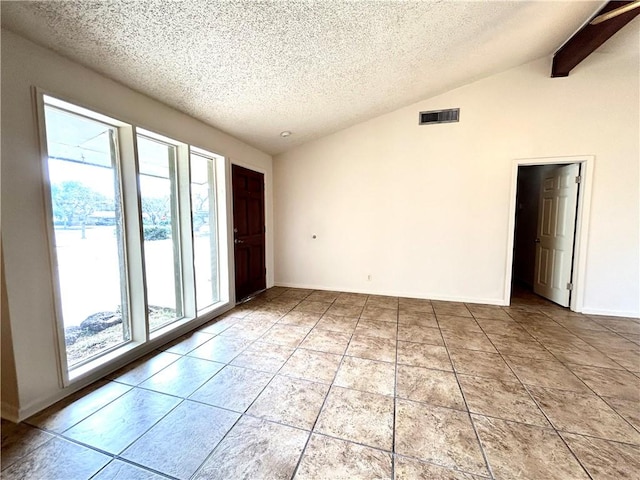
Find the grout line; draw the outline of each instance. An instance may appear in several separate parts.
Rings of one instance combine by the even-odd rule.
[[[396,433],[397,427],[396,423],[397,417],[397,402],[398,396],[397,392],[398,388],[398,358],[399,336],[399,330],[400,326],[399,319],[400,315],[399,306],[399,300],[398,303],[398,309],[396,315],[396,346],[395,351],[394,374],[393,410],[392,429],[392,451],[391,480],[394,480],[396,476],[396,454],[397,450],[396,445]]]
[[[310,430],[309,435],[302,450],[292,474],[291,480],[293,480],[296,476],[309,444],[312,436],[315,432],[316,427],[318,422],[327,402],[327,400],[331,392],[336,378],[344,361],[346,351],[353,336],[353,332],[342,356],[341,357],[339,364],[330,383],[322,403]],[[335,299],[331,304],[335,303]]]
[[[481,453],[490,478],[495,478],[494,474],[487,455],[483,446],[474,421],[473,420],[465,394],[460,383],[460,381],[449,351],[449,348],[443,334],[436,315],[436,321],[438,322],[440,334],[443,340],[449,361],[453,369],[453,373],[464,403],[466,410],[466,415],[469,420],[475,435],[477,443]]]
[[[260,311],[262,307],[267,306],[273,301],[279,299],[285,301],[282,303],[275,303],[271,305],[276,305],[275,312],[267,310],[270,315],[276,313],[280,315],[278,319],[270,323],[269,327],[257,338],[253,339],[245,339],[248,343],[244,346],[231,358],[227,361],[223,362],[216,360],[201,358],[203,360],[213,362],[224,365],[222,368],[206,380],[192,392],[192,394],[199,390],[203,385],[207,383],[222,371],[225,367],[229,366],[257,371],[263,371],[256,368],[234,365],[230,363],[237,358],[258,342],[274,345],[261,339],[270,332],[275,325],[283,325],[288,326],[290,324],[280,323],[285,316],[294,311],[294,309],[309,298],[316,290],[310,290],[304,298],[288,299],[288,297],[282,298],[289,289],[283,288],[278,294],[268,295],[269,290],[267,290],[248,302],[242,305],[242,309],[247,309],[248,313],[242,318],[227,316],[221,320],[231,319],[236,320],[225,329],[218,333],[203,332],[198,329],[194,330],[189,334],[200,333],[204,333],[212,337],[207,341],[184,353],[177,353],[161,350],[161,347],[148,354],[149,355],[154,352],[158,353],[162,352],[172,354],[179,358],[159,370],[135,385],[126,384],[119,381],[111,375],[97,381],[106,381],[105,386],[111,383],[121,384],[129,387],[127,391],[114,398],[94,411],[72,425],[65,428],[62,432],[58,433],[39,426],[27,423],[28,419],[23,422],[31,427],[44,432],[62,440],[87,448],[105,455],[111,458],[111,459],[104,468],[114,460],[119,460],[150,472],[154,472],[167,478],[174,478],[164,473],[157,471],[121,457],[120,454],[112,454],[78,440],[66,437],[65,433],[80,423],[86,420],[120,398],[136,389],[139,391],[145,391],[170,396],[179,401],[170,409],[143,432],[121,450],[123,452],[154,428],[186,401],[191,401],[234,413],[239,417],[216,444],[193,474],[194,475],[201,470],[204,465],[218,448],[227,436],[235,427],[240,420],[245,416],[252,418],[258,418],[264,421],[304,431],[309,433],[293,473],[292,479],[296,475],[300,465],[304,456],[312,435],[314,434],[336,439],[345,442],[363,446],[391,454],[391,478],[394,479],[396,456],[404,457],[406,455],[400,455],[396,453],[396,418],[397,402],[399,398],[397,395],[398,369],[399,364],[398,361],[399,356],[398,347],[400,342],[399,337],[400,324],[399,319],[401,306],[399,300],[396,310],[396,339],[395,344],[396,346],[394,368],[394,392],[393,397],[394,401],[393,414],[392,446],[391,452],[375,447],[350,440],[347,440],[323,433],[316,432],[315,429],[331,392],[334,387],[336,387],[335,382],[338,374],[344,362],[346,357],[353,357],[347,354],[348,349],[355,336],[355,331],[360,322],[377,321],[368,314],[366,319],[362,317],[371,297],[363,295],[365,302],[361,309],[357,320],[356,325],[349,335],[349,339],[341,356],[339,364],[328,387],[321,406],[310,430],[286,424],[281,422],[269,420],[247,413],[250,408],[272,383],[277,375],[289,378],[297,378],[290,375],[280,373],[282,369],[296,351],[301,350],[305,350],[316,351],[312,349],[307,349],[300,346],[305,339],[314,331],[317,329],[318,324],[332,306],[336,305],[336,301],[340,297],[341,293],[336,296],[332,302],[324,302],[331,304],[326,311],[320,315],[317,321],[311,326],[301,342],[297,346],[293,348],[292,353],[288,355],[287,359],[283,362],[275,373],[271,371],[266,373],[272,377],[243,412],[237,412],[227,408],[213,405],[186,397],[182,397],[153,390],[141,386],[142,383],[151,378],[158,375],[181,358],[200,358],[198,357],[193,357],[189,354],[212,339],[217,337],[229,328],[236,325],[241,325],[242,320],[251,320],[248,318],[254,313]],[[539,386],[534,386],[524,383],[522,379],[518,376],[514,368],[506,361],[505,356],[500,350],[496,348],[494,343],[476,317],[471,313],[465,303],[464,305],[472,316],[467,318],[473,320],[487,338],[501,359],[515,376],[517,380],[549,423],[551,429],[562,439],[562,441],[585,471],[587,470],[560,433],[573,433],[567,430],[560,430],[556,428],[547,415],[538,403],[530,390],[530,387],[568,392],[579,394],[584,394],[589,391],[603,402],[621,418],[632,427],[634,431],[638,430],[631,423],[606,401],[604,397],[595,392],[582,378],[575,374],[569,365],[575,365],[587,367],[591,367],[605,370],[612,367],[590,366],[577,364],[570,362],[566,362],[558,357],[535,335],[527,328],[526,317],[522,317],[518,320],[512,316],[506,309],[501,308],[517,325],[525,330],[527,334],[531,337],[533,342],[537,343],[574,376],[584,384],[587,390],[584,392],[576,392],[560,388]],[[535,307],[533,313],[529,310],[523,310],[521,311],[544,316],[574,337],[603,355],[617,365],[623,370],[615,369],[611,370],[622,371],[638,376],[637,372],[632,372],[610,357],[597,346],[584,339],[581,335],[576,333],[565,326],[551,316],[554,312],[548,313],[539,307]],[[468,406],[465,395],[460,383],[459,375],[465,376],[465,374],[458,372],[453,363],[447,342],[443,340],[443,345],[435,345],[438,346],[444,346],[453,369],[454,375],[463,398],[466,410],[465,412],[469,417],[490,475],[493,479],[493,473],[479,436]],[[619,337],[636,345],[636,342],[628,339],[622,334],[598,322],[590,316],[586,316],[583,314],[577,314],[574,318],[588,318],[604,328],[605,328],[607,334],[614,334]],[[624,445],[636,445],[632,443],[627,443],[623,441],[606,439],[601,437],[575,432],[575,434],[585,437],[599,439]],[[477,414],[477,415],[490,418],[495,418],[502,421],[548,429],[549,427],[542,427],[512,420],[508,420],[500,417],[494,417],[489,415]],[[431,314],[436,318],[436,323],[441,339],[443,336],[443,331],[437,319],[438,315],[436,313],[431,302],[432,310]],[[25,456],[47,444],[46,442],[28,451],[25,455],[16,460],[15,464],[23,460]],[[61,410],[70,406],[98,389],[96,389],[89,392],[60,409]],[[422,404],[431,405],[430,403],[406,399],[408,401]],[[302,380],[328,386],[324,383],[307,379]],[[461,410],[449,407],[437,406],[441,408],[448,408],[452,410],[460,412]],[[422,463],[432,464],[433,463],[420,459],[415,459]],[[370,337],[367,335],[362,335],[367,338],[374,338],[380,340],[382,337]],[[241,337],[225,336],[230,339],[237,339]],[[347,333],[345,332],[337,332],[330,330],[325,331],[334,333]],[[371,361],[382,362],[381,360],[373,359],[366,359]],[[431,344],[425,344],[422,342],[412,342],[415,343],[434,346]],[[207,322],[205,325],[211,326],[215,323]],[[422,312],[414,312],[415,315],[422,315]],[[517,310],[517,305],[510,307],[514,310]],[[420,325],[419,328],[433,328]],[[350,387],[348,390],[361,391]],[[600,330],[593,330],[593,332],[605,332]],[[290,307],[282,307],[288,304],[293,305]],[[249,309],[250,306],[256,307],[253,310]],[[477,351],[468,349],[463,349],[473,352]],[[300,325],[290,325],[296,327],[300,327]],[[432,370],[441,370],[427,367]],[[447,466],[443,466],[450,469],[453,467]],[[373,308],[386,308],[377,306]],[[353,318],[349,316],[343,316],[346,318]],[[97,474],[104,469],[100,469],[96,474]],[[498,333],[491,335],[503,335]],[[303,313],[314,313],[312,312],[300,312]],[[330,352],[324,352],[318,351],[325,354]],[[279,313],[285,310],[285,313]],[[359,359],[364,357],[355,357]],[[413,458],[408,455],[407,458]],[[542,308],[546,308],[543,304]],[[331,314],[339,317],[339,315]],[[305,324],[304,328],[308,328]],[[477,352],[482,354],[482,351]],[[140,364],[135,367],[142,365]],[[452,469],[457,470],[457,468]]]
[[[485,335],[489,340],[502,359],[502,361],[506,363],[508,367],[516,377],[531,399],[548,422],[555,433],[572,455],[589,478],[591,477],[586,468],[573,451],[569,447],[566,441],[561,435],[551,420],[527,387],[517,375],[514,368],[507,362],[502,353],[495,345],[492,339],[487,335],[481,325],[480,327]],[[548,351],[552,355],[553,355],[542,343],[535,339],[535,341]],[[554,355],[554,358],[558,359]]]

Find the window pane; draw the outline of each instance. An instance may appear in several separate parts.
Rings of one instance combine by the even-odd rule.
[[[192,153],[191,158],[191,191],[195,273],[196,285],[196,301],[197,309],[201,310],[219,301],[217,226],[217,217],[215,183],[215,164],[213,159]]]
[[[177,213],[177,205],[175,147],[140,135],[137,137],[140,179],[141,201],[144,237],[144,251],[149,323],[150,332],[183,317],[182,300],[182,288],[179,250],[179,225]]]
[[[125,274],[123,226],[121,211],[118,163],[114,141],[117,132],[114,127],[47,105],[45,111],[49,171],[58,279],[68,366],[73,367],[130,340],[130,329]]]

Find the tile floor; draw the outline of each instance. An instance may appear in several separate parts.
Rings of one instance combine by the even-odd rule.
[[[9,479],[279,479],[600,479],[640,478],[640,320],[578,315],[532,295],[518,294],[510,308],[468,304],[280,288],[273,288],[212,322],[20,424],[2,423],[2,478]]]

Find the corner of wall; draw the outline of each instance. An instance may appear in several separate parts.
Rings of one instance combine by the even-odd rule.
[[[2,396],[0,417],[16,422],[18,418],[19,405],[18,400],[18,388],[12,340],[9,309],[4,270],[4,261],[1,244],[0,242],[0,266],[1,288],[1,303],[0,334],[1,339],[0,350],[1,383],[0,390]]]

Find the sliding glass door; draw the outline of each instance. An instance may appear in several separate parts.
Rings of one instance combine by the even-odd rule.
[[[220,225],[220,218],[226,219],[224,188],[224,158],[157,134],[42,94],[42,133],[46,150],[44,175],[56,299],[57,321],[65,381],[115,358],[130,349],[163,336],[179,326],[208,314],[230,297],[221,291],[221,278],[228,274],[226,248],[221,252],[219,239],[226,235],[225,225]]]
[[[57,260],[57,279],[68,366],[73,367],[130,340],[130,329],[124,245],[124,231],[121,207],[119,160],[116,147],[116,130],[113,126],[47,105],[45,111],[47,129],[48,169],[50,188],[55,253]]]

